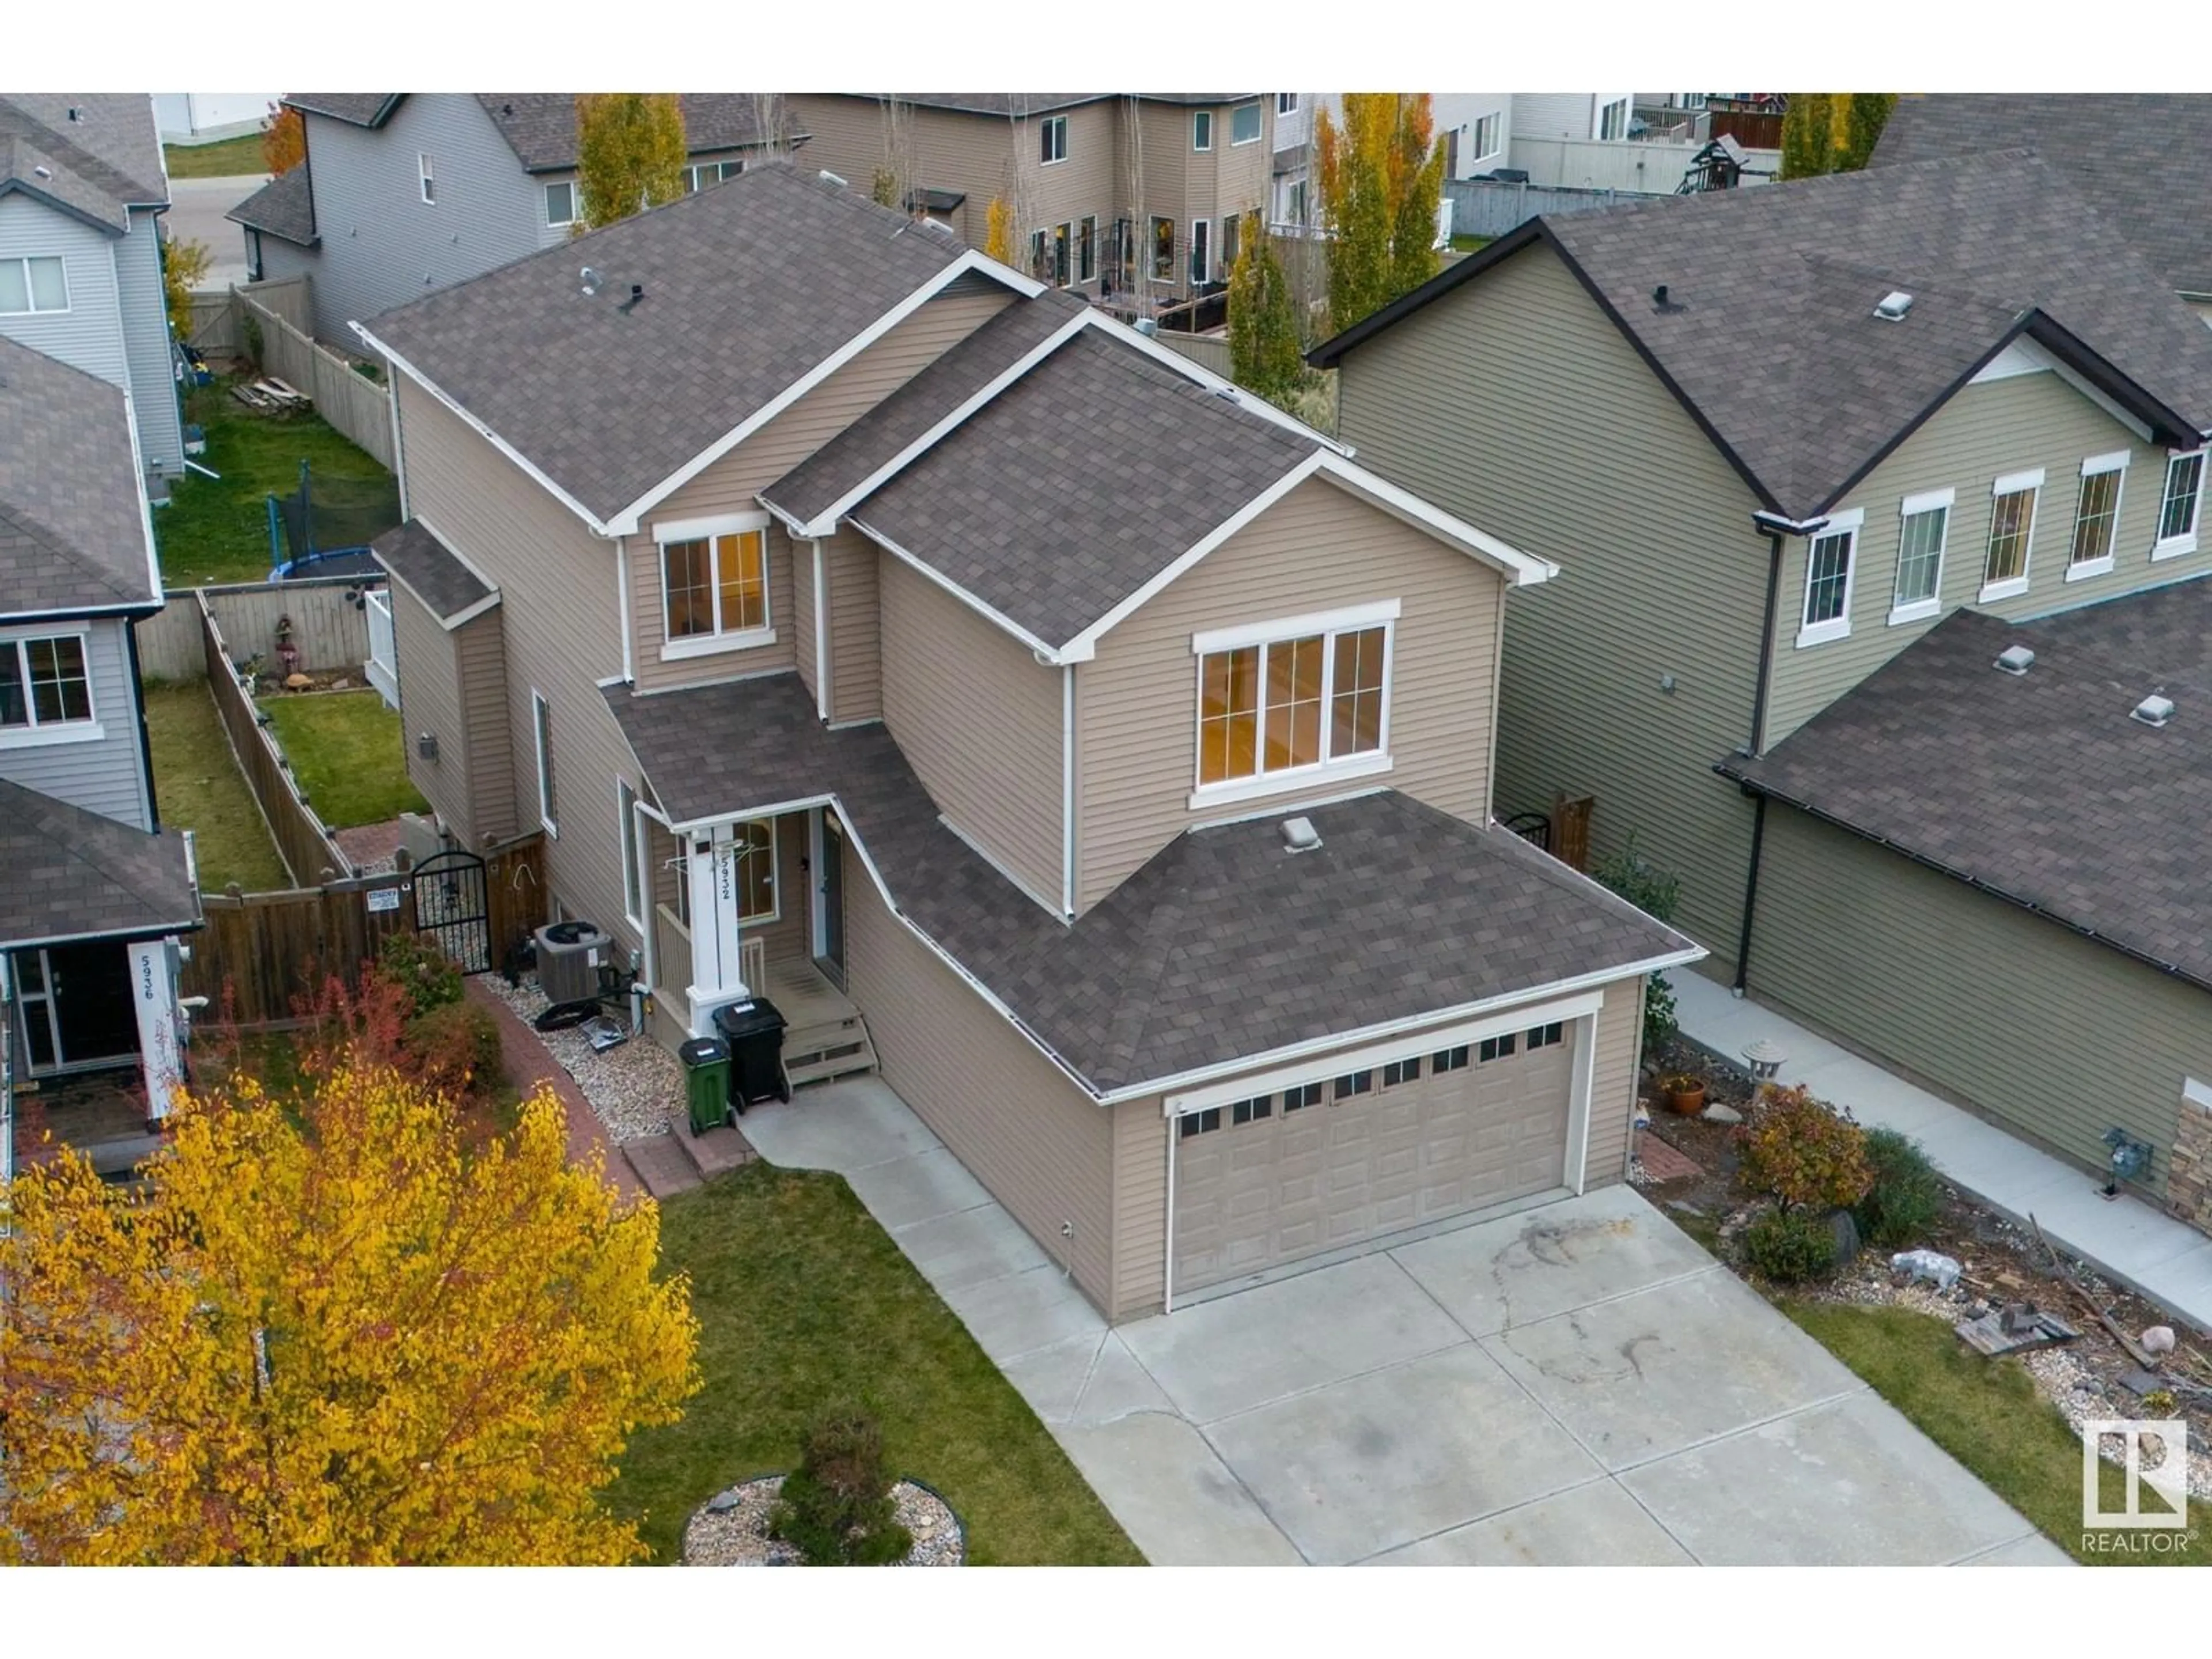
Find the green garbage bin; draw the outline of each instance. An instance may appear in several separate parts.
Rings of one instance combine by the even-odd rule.
[[[685,1071],[690,1127],[696,1134],[724,1125],[728,1115],[729,1050],[725,1042],[717,1038],[696,1038],[683,1043],[678,1054]]]

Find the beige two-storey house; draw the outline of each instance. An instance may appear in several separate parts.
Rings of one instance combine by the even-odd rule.
[[[2012,151],[1530,223],[1319,350],[1341,372],[1342,432],[1380,471],[1568,568],[1508,612],[1498,754],[1500,809],[1544,811],[1559,794],[1595,796],[1595,844],[1638,848],[1683,878],[1681,919],[1733,981],[2094,1170],[2118,1152],[2139,1188],[2203,1225],[2212,1222],[2212,866],[2199,830],[2208,802],[2206,435],[2212,428],[2212,332],[2057,166]]]
[[[1492,822],[1490,749],[1502,614],[1554,568],[1379,479],[1336,446],[1061,293],[828,181],[770,167],[371,321],[362,338],[393,368],[409,526],[386,544],[414,775],[457,838],[547,837],[548,908],[605,927],[634,962],[662,1042],[710,1032],[715,1009],[764,994],[789,1015],[794,1078],[871,1063],[1105,1311],[1130,1317],[1300,1259],[1626,1176],[1644,975],[1697,950]],[[853,1036],[841,1058],[801,1026],[829,1021]]]

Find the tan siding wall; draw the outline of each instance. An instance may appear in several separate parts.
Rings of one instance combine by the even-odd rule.
[[[654,988],[669,1011],[675,1028],[682,1028],[688,1013],[684,994],[691,979],[692,962],[689,935],[677,918],[678,888],[684,876],[671,862],[682,855],[683,845],[679,839],[656,824],[647,823],[645,840],[647,884],[652,898],[656,954]]]
[[[615,552],[487,442],[406,377],[396,377],[406,434],[406,483],[410,508],[501,590],[501,623],[507,672],[502,713],[516,790],[534,827],[536,782],[530,692],[533,686],[548,696],[551,708],[560,834],[548,844],[548,897],[623,938],[620,851],[612,782],[617,775],[636,777],[635,763],[595,683],[622,672]]]
[[[1062,884],[1062,712],[1060,672],[1037,665],[1026,647],[898,561],[886,557],[880,570],[884,720],[945,817],[1018,878],[1039,901],[1057,910]]]
[[[2102,1165],[2104,1131],[2117,1124],[2155,1149],[2154,1184],[2163,1187],[2185,1077],[2212,1078],[2212,995],[1955,881],[1780,805],[1770,805],[1750,965],[1750,990],[1926,1081],[1936,1091],[2091,1169]]]
[[[1168,1126],[1160,1097],[1150,1097],[1121,1103],[1113,1109],[1115,1254],[1113,1318],[1120,1322],[1159,1311],[1165,1279]]]
[[[477,846],[478,834],[470,778],[469,729],[462,716],[460,672],[453,639],[403,584],[388,584],[400,691],[400,714],[410,777],[450,830],[467,847]],[[427,761],[416,750],[416,737],[426,732],[436,738],[439,758]]]
[[[453,631],[467,729],[469,781],[477,835],[483,842],[502,842],[519,834],[521,827],[515,788],[514,754],[508,734],[504,610],[496,606]]]
[[[2054,373],[2044,371],[1966,386],[1838,504],[1866,513],[1855,556],[1849,636],[1800,649],[1795,644],[1803,611],[1809,541],[1788,541],[1777,624],[1775,685],[1767,742],[1777,743],[1942,619],[1889,626],[1900,538],[1899,505],[1906,496],[1948,487],[1955,489],[1938,593],[1946,611],[1965,605],[2013,619],[2097,601],[2212,568],[2212,551],[2153,563],[2149,556],[2163,492],[2167,452],[2146,442]],[[2046,471],[2033,526],[2027,593],[1983,605],[1979,599],[1996,477],[2040,467]],[[2123,483],[2112,571],[2071,582],[2065,580],[2084,459],[2123,451],[2132,455]]]
[[[1485,567],[1330,484],[1310,479],[1103,638],[1097,659],[1078,669],[1079,908],[1096,902],[1189,825],[1246,810],[1293,811],[1297,802],[1343,793],[1342,781],[1238,808],[1188,811],[1196,765],[1196,670],[1189,641],[1194,632],[1395,598],[1403,605],[1393,641],[1390,739],[1395,769],[1375,780],[1465,819],[1480,823],[1487,809],[1498,607],[1505,600],[1503,580]]]
[[[832,718],[835,722],[863,721],[882,714],[878,577],[878,561],[890,561],[874,544],[850,530],[842,529],[823,544],[829,592]]]
[[[779,521],[769,527],[770,619],[778,636],[773,644],[750,650],[665,662],[660,658],[665,625],[661,563],[649,530],[653,523],[758,511],[756,495],[995,313],[1013,297],[1008,290],[994,288],[948,292],[929,301],[763,428],[679,489],[647,516],[647,532],[632,538],[630,564],[636,684],[649,691],[796,666],[793,542]]]
[[[1747,805],[1710,767],[1748,738],[1769,555],[1750,520],[1758,502],[1552,252],[1538,246],[1448,295],[1352,353],[1340,374],[1340,432],[1369,465],[1486,530],[1563,566],[1559,580],[1512,594],[1507,608],[1495,799],[1498,816],[1550,808],[1556,793],[1595,794],[1592,844],[1598,855],[1618,852],[1632,832],[1643,854],[1683,878],[1680,925],[1725,958],[1735,952],[1751,819]]]
[[[811,696],[818,696],[816,638],[817,581],[813,546],[809,542],[793,541],[793,601],[790,615],[795,662],[799,679]]]
[[[1115,100],[1103,100],[1062,112],[1069,118],[1067,160],[1045,167],[1041,161],[1042,136],[1035,118],[1023,125],[1016,135],[1023,161],[1023,191],[1017,205],[1027,216],[1016,221],[1016,267],[1028,270],[1028,235],[1066,222],[1072,224],[1071,276],[1076,268],[1073,238],[1079,235],[1083,217],[1097,217],[1101,260],[1114,217],[1114,185],[1120,126]],[[1096,292],[1097,283],[1073,285]]]
[[[1637,1069],[1640,1046],[1644,983],[1642,978],[1606,987],[1604,1006],[1599,1010],[1585,1171],[1587,1189],[1618,1183],[1626,1178],[1629,1146],[1638,1095]]]
[[[886,1080],[1054,1259],[1069,1264],[1078,1286],[1103,1309],[1111,1304],[1112,1118],[1108,1109],[1090,1101],[890,915],[856,856],[846,871],[850,995],[864,1013]],[[1060,1236],[1063,1223],[1073,1227],[1073,1243]]]

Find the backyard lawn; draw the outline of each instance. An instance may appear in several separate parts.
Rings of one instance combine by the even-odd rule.
[[[830,1406],[854,1402],[880,1421],[890,1469],[938,1490],[963,1520],[971,1564],[1136,1565],[1143,1559],[1019,1395],[838,1176],[755,1164],[669,1200],[661,1206],[664,1267],[690,1273],[705,1385],[677,1425],[637,1433],[610,1498],[617,1513],[642,1519],[641,1533],[661,1563],[677,1559],[684,1522],[697,1506],[729,1484],[792,1468],[805,1427]]]
[[[386,822],[405,811],[427,812],[428,805],[408,779],[400,717],[373,690],[269,696],[259,702],[302,789],[323,822],[333,830]]]
[[[253,132],[216,142],[197,145],[164,145],[164,158],[170,178],[227,177],[267,173],[268,168],[263,152],[261,134]]]
[[[186,419],[204,428],[208,448],[198,462],[221,476],[213,479],[189,472],[172,484],[172,501],[153,514],[165,587],[172,591],[205,584],[263,580],[272,566],[265,497],[297,489],[301,460],[307,460],[315,479],[383,481],[391,476],[379,462],[311,412],[272,416],[251,411],[230,397],[228,380],[193,390],[186,401]]]
[[[196,681],[146,686],[143,702],[152,750],[159,817],[165,827],[192,830],[202,888],[217,892],[234,881],[248,892],[285,889],[292,884],[230,750],[206,685]]]

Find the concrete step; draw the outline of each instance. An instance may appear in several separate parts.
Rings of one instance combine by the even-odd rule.
[[[738,1129],[722,1125],[699,1134],[692,1130],[687,1115],[680,1115],[674,1121],[672,1135],[663,1138],[673,1142],[680,1156],[686,1159],[699,1179],[710,1178],[754,1160],[757,1156]]]
[[[864,1019],[856,1012],[848,1018],[794,1028],[786,1033],[781,1055],[787,1077],[793,1089],[806,1084],[877,1071],[878,1060]]]
[[[621,1143],[619,1150],[648,1193],[658,1200],[700,1184],[702,1177],[697,1164],[678,1144],[674,1135],[661,1135]]]

